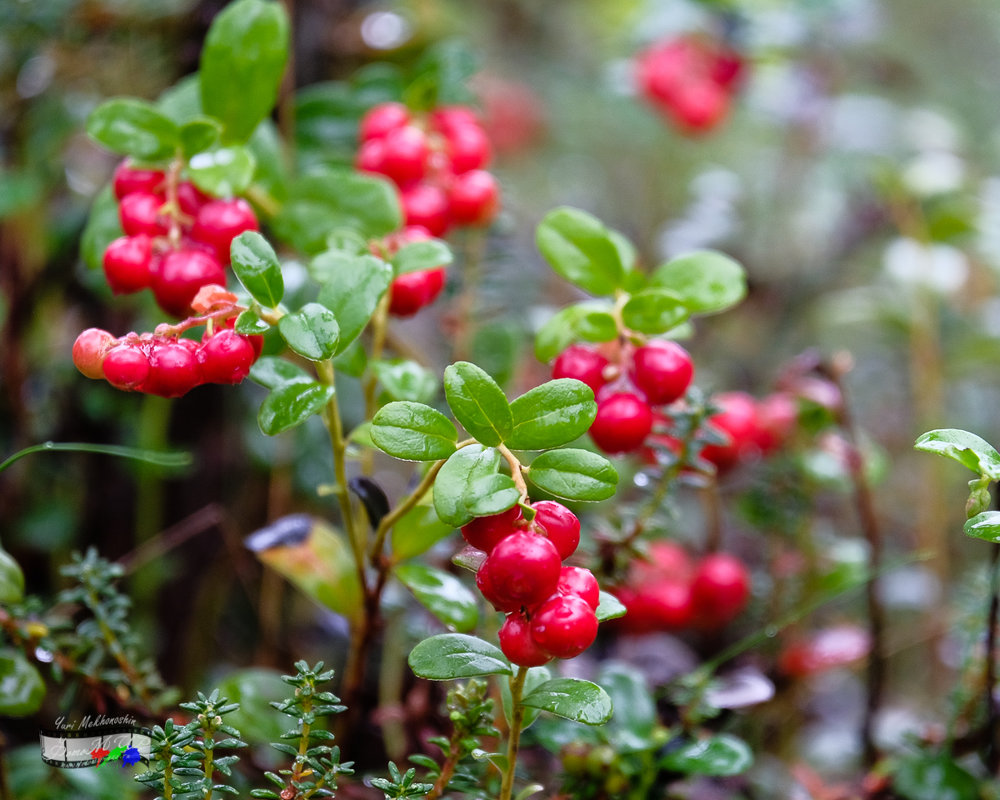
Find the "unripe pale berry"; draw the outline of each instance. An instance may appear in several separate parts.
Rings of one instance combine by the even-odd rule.
[[[104,379],[103,362],[107,353],[113,346],[116,341],[115,337],[106,330],[95,328],[89,328],[79,334],[74,343],[72,350],[72,356],[74,364],[81,373],[90,379]]]

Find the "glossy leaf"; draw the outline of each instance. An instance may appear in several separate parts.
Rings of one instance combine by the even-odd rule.
[[[179,139],[181,152],[184,157],[189,159],[198,154],[211,149],[217,145],[222,133],[221,123],[210,117],[199,116],[182,124],[179,129]]]
[[[387,496],[381,486],[374,479],[361,475],[349,479],[347,483],[348,488],[361,502],[365,509],[371,528],[375,530],[390,511],[390,503]]]
[[[546,665],[528,668],[522,693],[522,697],[552,679],[552,672]],[[508,724],[512,718],[512,696],[510,690],[509,681],[500,681],[500,689],[503,712]],[[524,708],[522,723],[522,731],[532,725],[541,713],[541,708]]]
[[[289,383],[310,383],[314,380],[299,366],[285,359],[272,356],[262,356],[251,368],[249,377],[255,382],[270,389],[274,389]]]
[[[163,161],[173,156],[179,145],[179,132],[176,124],[149,102],[131,98],[114,98],[103,103],[94,110],[87,119],[86,129],[89,136],[113,152],[129,156],[144,161]]]
[[[617,472],[612,464],[604,457],[586,450],[567,448],[543,453],[533,460],[527,475],[536,486],[557,497],[569,500],[586,501],[597,501],[606,499],[614,495],[618,479]]]
[[[689,309],[671,290],[654,287],[639,291],[631,296],[622,309],[622,318],[625,326],[631,330],[646,334],[655,335],[669,331],[689,318]]]
[[[445,625],[454,630],[461,632],[472,631],[478,623],[478,606],[475,594],[454,575],[432,567],[416,564],[404,564],[395,568],[395,575],[417,598],[427,609]]]
[[[45,694],[45,684],[37,669],[17,650],[4,648],[0,652],[0,716],[17,717],[29,716],[40,708]]]
[[[510,663],[499,648],[479,638],[459,633],[450,633],[433,636],[422,641],[411,652],[407,661],[416,676],[433,680],[448,680],[498,674],[509,675],[513,673]]]
[[[611,341],[617,337],[618,332],[614,317],[611,312],[612,304],[602,301],[590,301],[563,308],[552,317],[537,331],[535,341],[535,353],[538,360],[548,363],[571,344],[581,340],[595,342]]]
[[[230,146],[200,152],[191,157],[188,163],[188,171],[194,183],[205,192],[218,197],[230,197],[242,193],[250,184],[253,179],[256,168],[256,160],[248,148],[237,146]]]
[[[613,707],[610,696],[599,686],[589,681],[573,678],[556,678],[540,685],[524,696],[522,700],[523,705],[547,711],[561,717],[590,725],[601,725],[611,718]]]
[[[261,430],[268,435],[275,435],[303,423],[311,416],[318,413],[334,395],[334,387],[312,381],[283,384],[272,391],[264,400],[258,412],[258,423]]]
[[[279,304],[284,294],[284,283],[279,261],[273,248],[261,234],[255,231],[247,231],[234,238],[231,247],[231,257],[233,269],[238,279],[254,299],[263,306],[274,308]]]
[[[460,527],[470,521],[475,515],[470,512],[466,504],[466,499],[473,495],[471,487],[475,486],[478,480],[497,474],[500,466],[501,456],[496,449],[479,445],[470,445],[460,449],[450,456],[437,475],[434,485],[433,499],[435,510],[442,521],[455,527]]]
[[[621,662],[609,662],[602,665],[597,681],[608,693],[612,700],[615,712],[605,731],[610,741],[619,752],[635,752],[650,749],[653,743],[653,733],[657,726],[656,704],[642,673],[634,667]]]
[[[903,800],[978,800],[981,796],[979,789],[979,781],[947,755],[918,754],[905,759],[897,769],[894,776],[893,789]]]
[[[692,774],[716,777],[727,777],[742,774],[753,764],[753,754],[746,742],[731,735],[721,734],[687,743],[663,756],[658,764],[663,768],[686,774]]]
[[[508,446],[515,449],[538,450],[556,447],[572,441],[585,433],[595,419],[597,409],[592,389],[578,380],[565,378],[550,381],[532,389],[510,403],[513,422],[512,430],[505,440]]]
[[[260,319],[254,311],[247,310],[240,313],[236,320],[234,327],[237,333],[248,335],[260,335],[266,333],[271,327],[268,323]]]
[[[328,308],[318,303],[308,303],[299,310],[284,316],[279,320],[278,329],[283,339],[294,352],[311,361],[321,361],[331,358],[336,351],[339,340],[339,328],[336,317]]]
[[[260,122],[268,116],[275,104],[288,56],[290,26],[282,4],[268,0],[237,0],[228,5],[215,17],[206,37],[201,56],[199,74],[201,101],[205,113],[220,120],[225,127],[225,140],[229,142],[246,142]]]
[[[447,458],[455,452],[458,433],[453,423],[443,414],[430,406],[410,401],[396,401],[386,405],[376,413],[372,420],[371,437],[377,447],[396,458],[415,461],[429,461]]]
[[[6,551],[0,546],[0,605],[8,605],[21,602],[24,596],[24,575],[18,562]]]
[[[596,217],[577,209],[562,207],[549,212],[539,225],[536,232],[536,243],[542,254],[558,275],[595,296],[611,295],[624,283],[625,269],[621,259],[621,254],[610,231]]]
[[[410,107],[427,110],[443,105],[459,103],[468,105],[473,99],[468,86],[469,78],[479,69],[479,59],[466,43],[457,39],[446,39],[428,48],[416,65],[414,77],[406,88],[404,100]]]
[[[608,592],[601,590],[599,596],[599,604],[596,613],[599,623],[624,616],[628,612],[626,608],[617,597]]]
[[[438,380],[433,372],[414,361],[404,359],[372,361],[370,365],[372,371],[391,400],[407,400],[425,403],[433,399],[438,390]]]
[[[916,440],[915,449],[925,452],[935,453],[956,461],[977,474],[988,476],[991,480],[1000,480],[1000,453],[981,437],[961,429],[938,429],[924,433]]]
[[[472,436],[485,445],[494,446],[501,443],[512,432],[512,411],[502,390],[489,374],[470,362],[459,361],[447,367],[444,373],[444,386],[446,398],[455,417]]]
[[[467,493],[464,499],[464,505],[469,514],[476,517],[495,515],[507,510],[516,504],[520,498],[520,494],[510,476],[503,473],[496,473],[478,478],[470,482]]]
[[[103,256],[109,244],[115,239],[125,234],[121,227],[117,201],[109,184],[98,193],[93,202],[81,240],[81,254],[87,267],[91,269],[101,269],[103,264]]]
[[[454,533],[454,527],[443,523],[438,517],[430,497],[426,496],[393,525],[391,536],[391,547],[395,560],[402,561],[424,553],[440,540]]]
[[[966,521],[964,525],[964,532],[972,537],[995,543],[1000,542],[1000,511],[993,511],[983,512]]]
[[[740,302],[746,295],[747,289],[745,271],[739,263],[724,254],[709,250],[701,250],[679,256],[660,266],[654,273],[651,279],[653,285],[665,288],[675,293],[693,313],[706,314],[722,311]]]
[[[453,254],[445,242],[435,239],[413,242],[403,246],[394,254],[390,260],[396,275],[415,271],[431,269],[453,263]]]
[[[315,259],[311,268],[315,274],[323,274],[323,286],[318,297],[319,302],[334,312],[340,327],[340,339],[337,352],[343,352],[357,337],[369,322],[382,297],[388,289],[392,279],[392,267],[380,259],[370,255],[351,257],[326,252]]]

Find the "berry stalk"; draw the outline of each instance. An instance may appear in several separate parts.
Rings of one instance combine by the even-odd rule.
[[[520,737],[524,716],[524,708],[521,701],[528,670],[523,667],[518,667],[517,671],[510,681],[512,717],[508,735],[507,752],[507,763],[503,776],[499,800],[511,800],[513,791]]]

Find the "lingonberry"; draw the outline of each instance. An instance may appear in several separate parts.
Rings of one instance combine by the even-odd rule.
[[[683,396],[692,381],[693,373],[693,366],[689,353],[680,345],[670,340],[652,340],[634,351],[630,374],[635,385],[643,392],[650,404],[659,405],[673,402]]]
[[[541,666],[552,659],[552,655],[546,652],[535,643],[531,633],[531,625],[525,616],[519,613],[512,613],[506,619],[499,632],[499,641],[500,647],[504,654],[512,663],[524,667]]]
[[[161,193],[164,187],[165,173],[160,170],[134,168],[127,158],[117,166],[112,176],[112,188],[116,199],[120,201],[127,195],[138,192],[153,193]]]
[[[74,364],[81,373],[90,379],[101,379],[105,377],[103,369],[103,362],[108,352],[114,345],[116,341],[115,337],[105,330],[96,328],[89,328],[80,333],[74,343],[72,350],[72,357]]]
[[[550,596],[555,590],[560,574],[561,560],[555,546],[545,537],[525,531],[518,531],[507,536],[495,545],[485,561],[494,591],[505,602],[516,602],[529,607],[536,605]]]
[[[705,132],[717,126],[728,115],[730,104],[730,96],[727,90],[710,80],[690,80],[681,85],[675,93],[670,110],[674,118],[682,128],[691,133]]]
[[[411,116],[406,106],[400,103],[388,102],[374,106],[362,116],[359,127],[359,135],[362,142],[380,138],[388,133],[409,123]]]
[[[541,526],[543,534],[555,545],[561,559],[566,559],[575,552],[580,540],[580,521],[570,510],[558,502],[545,500],[533,503],[532,507],[536,513],[533,521]]]
[[[459,174],[451,181],[448,193],[452,222],[461,225],[486,225],[493,220],[499,208],[499,187],[493,174],[484,170],[476,169]]]
[[[443,236],[450,228],[449,203],[448,198],[443,189],[436,185],[424,182],[419,182],[401,189],[400,198],[407,226],[423,226],[434,236]]]
[[[247,231],[258,230],[258,222],[252,207],[243,199],[238,198],[231,200],[216,200],[207,203],[199,209],[191,229],[191,237],[212,247],[220,264],[229,264],[231,243],[240,234]]]
[[[590,607],[596,610],[600,601],[600,589],[596,578],[591,571],[585,568],[574,566],[562,566],[557,587],[558,593],[578,596],[587,602]]]
[[[200,209],[205,205],[213,200],[211,196],[203,192],[199,188],[189,181],[180,181],[177,187],[177,201],[179,209],[185,214],[190,217],[195,217]]]
[[[756,403],[753,397],[745,392],[735,391],[719,393],[713,396],[711,401],[721,409],[707,418],[709,425],[720,431],[728,437],[729,441],[724,444],[712,444],[704,446],[700,455],[721,470],[731,467],[754,450],[757,431]]]
[[[664,580],[673,580],[689,583],[693,573],[693,565],[686,551],[681,545],[667,541],[658,541],[651,544],[648,548],[645,559],[633,561],[630,572],[630,585],[637,587],[641,587],[658,583]]]
[[[361,171],[380,174],[384,174],[385,148],[383,139],[379,138],[363,142],[358,151],[355,161],[355,166]]]
[[[114,240],[107,246],[103,258],[103,268],[106,279],[114,294],[133,293],[149,287],[152,281],[151,263],[153,254],[151,237],[146,234],[141,233],[136,235],[120,237]]]
[[[552,372],[552,378],[572,378],[581,381],[589,386],[596,395],[600,388],[607,382],[604,376],[605,369],[609,363],[608,359],[594,348],[586,345],[576,344],[568,347],[562,351],[553,363]]]
[[[506,613],[520,610],[523,605],[520,601],[509,599],[502,591],[498,592],[494,584],[488,568],[488,564],[485,560],[480,566],[476,574],[476,585],[483,596],[495,609]]]
[[[137,191],[124,196],[119,203],[119,217],[122,228],[126,235],[132,236],[142,234],[150,236],[158,236],[165,235],[168,231],[168,224],[161,212],[165,200],[159,195],[143,191]]]
[[[445,268],[441,267],[404,273],[394,278],[390,287],[390,295],[389,314],[400,317],[411,316],[434,301],[443,289],[446,275]]]
[[[754,438],[757,445],[764,454],[771,453],[787,441],[793,432],[798,420],[799,408],[797,400],[788,392],[774,392],[757,403],[756,410],[756,434]]]
[[[249,337],[236,333],[233,329],[224,328],[205,338],[197,353],[202,378],[205,382],[223,384],[238,384],[247,376],[256,358],[254,346]]]
[[[748,572],[741,560],[726,553],[717,553],[706,556],[697,567],[691,585],[692,600],[697,620],[701,625],[710,628],[718,627],[725,624],[735,617],[744,607],[749,596],[750,580]]]
[[[592,439],[603,451],[610,453],[623,453],[631,451],[641,446],[652,429],[653,415],[649,405],[635,394],[627,392],[618,392],[599,400],[595,419],[589,431]]]
[[[517,524],[522,518],[522,512],[520,506],[516,505],[511,508],[498,514],[474,518],[461,528],[462,536],[468,544],[486,553],[490,553],[498,542],[505,538],[518,528]]]
[[[438,108],[432,111],[430,117],[431,123],[434,129],[447,136],[457,128],[480,127],[481,125],[478,115],[470,107],[459,105],[452,105]]]
[[[427,169],[427,161],[430,150],[426,135],[423,130],[413,125],[407,125],[388,132],[381,141],[383,148],[381,168],[379,171],[388,176],[400,186],[423,178]]]
[[[169,398],[180,397],[201,383],[199,364],[195,353],[197,342],[194,350],[182,340],[172,341],[155,341],[150,349],[149,360],[149,374],[142,387],[142,391]]]
[[[810,633],[807,637],[794,641],[785,647],[779,655],[777,664],[780,671],[788,676],[798,678],[814,675],[855,662],[867,656],[871,649],[871,640],[869,634],[857,625],[849,624],[842,624]]]
[[[103,374],[106,380],[113,386],[119,389],[128,391],[141,389],[149,374],[150,368],[149,358],[141,348],[135,345],[122,343],[109,350],[104,359],[102,365]]]
[[[644,633],[656,631],[673,631],[680,630],[690,625],[694,617],[694,609],[691,586],[685,581],[674,579],[665,579],[658,582],[635,588],[624,587],[616,592],[627,611],[620,624],[625,630],[635,633]]]
[[[479,123],[456,122],[449,125],[443,129],[446,142],[446,151],[450,159],[451,165],[455,174],[461,174],[473,170],[480,170],[489,164],[492,154],[489,140]]]
[[[224,269],[217,259],[205,252],[191,249],[182,249],[169,252],[162,260],[160,266],[153,279],[152,288],[157,302],[164,311],[179,317],[186,316],[190,310],[191,301],[202,286],[213,283],[224,285],[226,278]]]
[[[581,597],[569,594],[556,593],[543,602],[531,615],[531,634],[534,641],[542,650],[560,658],[572,658],[580,654],[592,644],[597,634],[598,622],[594,609]]]

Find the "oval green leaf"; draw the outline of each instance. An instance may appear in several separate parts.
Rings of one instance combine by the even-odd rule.
[[[274,308],[280,303],[284,293],[284,285],[280,264],[272,245],[257,231],[246,231],[235,238],[232,242],[230,251],[232,264],[236,276],[254,299],[263,306]]]
[[[679,256],[660,266],[651,277],[651,284],[673,291],[694,314],[709,314],[724,310],[738,303],[746,296],[747,288],[745,271],[739,263],[724,254],[710,250],[701,250]]]
[[[646,334],[655,335],[669,331],[689,318],[690,312],[688,308],[675,293],[667,289],[653,287],[634,293],[622,308],[622,316],[625,326],[631,330]]]
[[[323,253],[314,260],[310,270],[323,284],[317,300],[333,312],[340,326],[340,341],[337,352],[342,352],[352,343],[367,325],[392,281],[392,266],[380,259],[370,255],[348,256],[338,253]]]
[[[556,273],[571,283],[596,296],[613,295],[616,289],[621,287],[625,277],[625,269],[621,259],[621,253],[611,232],[594,216],[578,209],[563,207],[549,212],[539,225],[536,232],[536,242],[540,251]]]
[[[435,239],[413,242],[403,246],[392,256],[391,261],[396,275],[416,271],[432,269],[450,264],[453,260],[453,253],[445,242]]]
[[[429,496],[425,494],[421,501],[398,520],[392,528],[391,539],[392,552],[397,561],[403,561],[426,552],[436,543],[454,532],[454,528],[444,523],[439,519]]]
[[[17,717],[29,716],[39,709],[45,694],[45,687],[43,679],[37,670],[19,651],[11,649],[0,650],[0,716]]]
[[[936,429],[925,433],[918,437],[914,446],[917,450],[941,455],[956,461],[977,474],[988,476],[991,480],[1000,480],[1000,453],[982,438],[963,429]]]
[[[503,473],[496,473],[478,478],[470,482],[464,501],[467,512],[474,517],[487,516],[498,514],[514,506],[521,497],[511,477]]]
[[[179,131],[174,122],[149,102],[131,98],[114,98],[103,103],[94,110],[87,119],[86,129],[89,136],[113,152],[130,156],[143,161],[163,161],[173,156],[179,145]]]
[[[568,448],[545,452],[535,458],[528,471],[528,477],[536,486],[559,498],[581,501],[597,501],[606,499],[614,495],[618,480],[618,474],[611,462],[596,453],[580,449]]]
[[[447,401],[455,417],[471,435],[483,444],[493,446],[500,444],[510,434],[513,423],[511,409],[502,390],[489,374],[470,362],[459,361],[447,367],[444,373],[444,388]]]
[[[331,358],[336,351],[339,340],[339,327],[334,313],[320,303],[308,303],[299,310],[284,316],[279,321],[278,328],[282,337],[292,350],[307,359],[313,361],[321,361]]]
[[[604,301],[588,301],[561,309],[537,331],[535,339],[535,355],[542,362],[551,361],[569,345],[580,340],[595,342],[611,341],[618,336],[617,326],[611,311],[612,305]]]
[[[19,564],[7,551],[0,547],[0,604],[8,605],[21,602],[24,595],[24,576]]]
[[[509,447],[522,450],[541,450],[560,446],[574,440],[586,432],[594,420],[597,408],[592,389],[578,380],[564,378],[550,381],[532,389],[514,400],[510,405],[514,426],[505,441]]]
[[[415,361],[405,359],[372,361],[370,365],[373,373],[391,400],[407,400],[424,403],[429,402],[437,394],[438,382],[435,373]]]
[[[894,775],[893,788],[904,800],[976,800],[981,797],[979,781],[947,755],[918,754],[905,759],[898,767]]]
[[[616,596],[602,590],[599,592],[599,604],[596,610],[596,615],[600,623],[608,620],[622,617],[627,613],[627,609]]]
[[[447,680],[497,674],[506,675],[513,674],[510,663],[499,648],[477,637],[459,633],[449,633],[431,637],[420,642],[410,653],[408,663],[416,676],[432,680]]]
[[[966,521],[964,525],[964,532],[971,537],[994,543],[1000,543],[1000,511],[987,511],[979,514]]]
[[[370,432],[372,440],[381,450],[397,458],[414,461],[427,461],[445,459],[455,452],[458,433],[453,423],[443,414],[430,406],[410,401],[397,401],[388,404],[379,410],[373,418]]]
[[[742,774],[753,764],[753,754],[747,743],[731,735],[722,734],[688,743],[664,756],[658,764],[663,768],[686,774],[693,774],[716,777],[727,777]]]
[[[286,383],[273,390],[264,400],[258,412],[258,423],[261,430],[268,435],[275,435],[303,423],[311,416],[318,413],[334,395],[334,387],[312,381]]]
[[[459,632],[467,632],[473,630],[478,622],[478,606],[475,594],[455,576],[441,570],[419,564],[403,564],[394,569],[396,576],[417,598],[427,609],[445,625]]]
[[[434,507],[441,521],[454,527],[460,527],[470,521],[475,515],[468,510],[467,499],[475,496],[472,487],[483,478],[498,474],[501,460],[499,452],[495,449],[476,444],[463,447],[451,455],[436,476],[433,492]]]
[[[266,333],[271,327],[268,323],[260,319],[254,311],[247,310],[240,313],[234,326],[237,333],[248,335],[260,335]]]
[[[299,366],[285,359],[273,356],[260,357],[251,368],[249,376],[253,381],[269,389],[274,389],[289,383],[312,383],[313,379]]]
[[[198,154],[211,149],[218,144],[222,131],[221,123],[210,117],[199,116],[182,124],[179,129],[179,137],[181,150],[184,157],[189,159]]]
[[[589,681],[573,678],[559,678],[547,681],[534,689],[523,697],[522,704],[529,707],[544,710],[570,720],[590,725],[600,725],[609,720],[613,712],[613,706],[610,696],[599,686]]]
[[[230,197],[242,193],[252,182],[256,168],[256,159],[247,148],[239,146],[230,146],[199,152],[191,157],[188,163],[188,171],[194,183],[205,192],[218,197]]]

